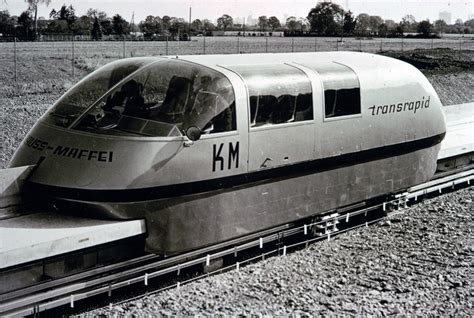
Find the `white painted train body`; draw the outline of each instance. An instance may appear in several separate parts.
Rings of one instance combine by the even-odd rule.
[[[147,245],[153,252],[169,254],[204,246],[390,193],[396,193],[430,179],[435,171],[438,151],[446,130],[442,106],[436,92],[424,76],[409,64],[379,55],[351,52],[328,52],[324,53],[299,53],[158,57],[125,59],[111,63],[92,73],[72,88],[39,120],[15,154],[9,166],[39,164],[27,183],[31,193],[62,210],[109,218],[146,218],[149,234]]]

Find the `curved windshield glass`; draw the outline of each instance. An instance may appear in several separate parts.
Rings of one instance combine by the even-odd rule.
[[[236,130],[235,97],[230,81],[220,73],[208,68],[192,63],[176,59],[163,59],[141,69],[112,89],[91,108],[77,120],[74,129],[112,135],[145,136],[179,136],[185,133],[187,128],[193,126],[198,127],[204,133],[215,133]]]
[[[72,122],[90,106],[115,85],[123,79],[143,66],[157,60],[152,58],[138,58],[134,59],[121,60],[107,64],[87,76],[65,93],[54,105],[48,112],[44,119],[48,122],[64,127],[68,127]]]

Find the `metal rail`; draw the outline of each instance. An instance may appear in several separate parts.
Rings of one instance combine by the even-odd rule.
[[[192,266],[203,264],[209,265],[212,260],[231,255],[237,256],[238,252],[247,251],[254,248],[261,249],[262,253],[255,258],[262,258],[276,252],[286,254],[287,249],[325,239],[329,240],[334,236],[362,226],[367,226],[384,218],[386,214],[379,211],[387,211],[394,207],[404,207],[410,199],[416,200],[421,196],[433,193],[441,193],[443,189],[465,183],[469,186],[474,178],[474,168],[430,181],[426,183],[415,187],[391,200],[378,204],[360,208],[360,204],[352,207],[357,209],[343,214],[334,213],[327,218],[316,222],[311,222],[296,226],[288,224],[252,235],[173,257],[164,259],[151,255],[97,269],[25,289],[4,296],[3,300],[8,300],[0,304],[0,315],[27,315],[69,304],[73,308],[76,302],[97,295],[106,293],[110,296],[113,290],[139,283],[148,284],[148,280],[175,272],[179,276],[181,271]],[[311,236],[313,229],[319,227],[328,228],[328,224],[333,225],[339,222],[347,222],[354,217],[368,214],[373,212],[381,214],[376,219],[339,231],[329,231],[324,235],[317,237]],[[303,239],[295,244],[288,245],[266,252],[262,249],[269,243],[277,241],[284,237],[294,237],[301,234]],[[238,269],[241,263],[237,262],[232,265],[216,272],[234,268]],[[184,282],[180,282],[169,287],[180,287]]]

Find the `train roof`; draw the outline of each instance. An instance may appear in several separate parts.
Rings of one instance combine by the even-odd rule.
[[[262,53],[240,54],[191,55],[180,55],[153,57],[142,57],[128,58],[127,60],[150,62],[154,60],[158,61],[164,58],[178,59],[195,63],[215,69],[222,67],[237,65],[256,65],[294,63],[304,66],[317,64],[323,66],[324,64],[339,63],[358,71],[366,70],[375,71],[379,69],[385,70],[396,67],[399,71],[402,66],[417,70],[413,66],[399,60],[381,55],[369,53],[346,51],[337,51],[335,52],[308,52],[286,53]]]
[[[337,51],[333,52],[313,52],[269,53],[233,54],[197,55],[181,55],[150,57],[137,57],[120,60],[124,62],[127,60],[134,63],[143,63],[144,66],[149,63],[166,59],[180,60],[198,64],[221,72],[230,69],[235,72],[234,66],[241,66],[287,64],[291,64],[308,68],[317,71],[329,71],[340,68],[340,65],[350,68],[359,76],[364,76],[366,80],[374,85],[378,85],[381,77],[385,83],[393,81],[397,82],[402,80],[406,83],[419,81],[423,77],[421,72],[413,66],[405,62],[389,57],[377,54],[348,51]]]
[[[367,61],[391,60],[392,59],[379,55],[366,53],[343,51],[336,52],[308,52],[286,53],[259,53],[243,54],[199,55],[184,55],[176,56],[177,58],[193,62],[210,66],[242,64],[261,64],[284,63],[289,63],[293,62],[302,63],[325,62],[357,62],[362,60]]]
[[[212,68],[216,68],[235,65],[257,65],[287,63],[296,63],[304,66],[317,64],[322,66],[325,64],[340,63],[352,69],[357,72],[361,72],[365,70],[372,71],[394,69],[400,70],[407,67],[412,70],[417,69],[408,64],[393,58],[375,54],[346,51],[338,51],[336,52],[309,52],[287,53],[263,53],[241,54],[209,55],[187,55],[175,56],[175,58],[196,63]]]

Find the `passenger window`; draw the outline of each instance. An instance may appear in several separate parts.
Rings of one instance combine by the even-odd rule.
[[[284,64],[264,65],[257,68],[250,65],[234,66],[228,67],[242,76],[248,88],[249,94],[250,120],[250,126],[254,127],[304,121],[313,119],[313,113],[312,94],[310,82],[306,75],[300,70],[294,67]]]
[[[310,65],[320,76],[324,87],[325,113],[325,118],[334,118],[361,114],[360,84],[357,76],[352,69],[344,65],[333,62],[331,63],[319,63]]]
[[[328,118],[352,115],[361,113],[360,96],[360,88],[353,88],[351,89],[338,89],[340,90],[331,89],[325,90],[325,117]]]

